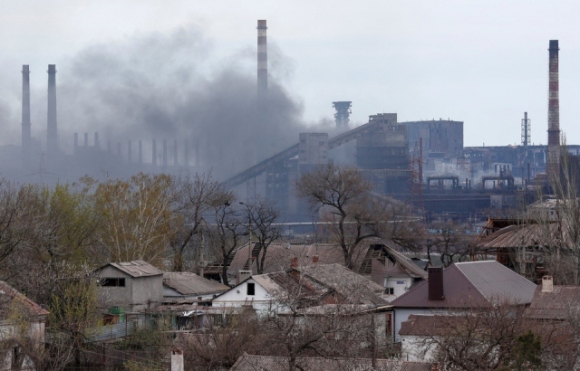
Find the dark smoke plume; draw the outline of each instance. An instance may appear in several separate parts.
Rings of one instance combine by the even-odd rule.
[[[210,43],[196,27],[185,27],[168,34],[155,34],[127,39],[121,42],[94,45],[84,50],[65,65],[58,67],[59,132],[62,147],[71,147],[73,132],[100,132],[103,143],[109,138],[113,143],[143,140],[145,162],[151,162],[151,140],[156,139],[159,154],[163,138],[171,143],[178,138],[180,147],[186,138],[190,145],[190,164],[198,163],[206,169],[212,168],[216,177],[225,178],[284,148],[297,142],[299,131],[312,131],[301,124],[302,106],[287,93],[275,77],[285,75],[287,71],[272,70],[266,106],[257,103],[256,93],[255,53],[244,51],[225,61],[215,61],[210,54]],[[274,66],[287,66],[280,54],[272,56]]]

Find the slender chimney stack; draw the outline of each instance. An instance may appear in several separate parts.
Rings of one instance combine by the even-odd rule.
[[[560,139],[559,116],[559,51],[558,40],[549,40],[549,87],[548,122],[548,150],[547,173],[549,182],[559,175],[560,151]]]
[[[94,135],[94,146],[96,150],[100,149],[99,137],[99,133],[97,132],[95,132]]]
[[[258,99],[263,98],[266,94],[268,87],[267,55],[267,20],[258,20],[258,24],[257,28],[258,32],[257,43],[258,50],[257,59],[257,85]]]
[[[166,167],[167,167],[168,163],[168,159],[167,144],[167,140],[165,139],[163,139],[163,144],[162,142],[163,148],[162,146],[163,154],[162,152],[163,158],[162,156],[163,166]]]
[[[143,163],[142,152],[142,140],[139,140],[138,145],[138,161],[140,165]]]
[[[173,153],[173,164],[174,166],[178,166],[178,143],[177,139],[174,140]]]
[[[58,143],[57,120],[56,88],[56,70],[55,65],[48,65],[48,92],[47,127],[47,153],[49,157],[54,157],[58,153],[59,147]]]
[[[22,136],[21,145],[23,166],[26,167],[30,165],[31,159],[31,131],[30,108],[30,74],[29,65],[23,65],[22,74]]]
[[[186,167],[189,166],[189,150],[188,141],[186,138],[184,141],[184,164]]]
[[[128,140],[127,145],[127,163],[132,163],[132,149],[131,142],[132,141]]]
[[[157,152],[156,141],[157,140],[153,139],[152,146],[152,164],[155,166],[157,166]]]

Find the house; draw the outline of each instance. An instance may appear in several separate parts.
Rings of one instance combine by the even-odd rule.
[[[496,260],[523,276],[535,282],[539,282],[544,275],[550,275],[557,278],[561,282],[575,284],[579,283],[578,270],[578,258],[576,254],[576,243],[573,238],[575,234],[575,226],[566,219],[557,220],[546,220],[540,221],[529,219],[490,219],[476,242],[476,246],[482,254],[495,254]]]
[[[362,370],[385,371],[397,370],[398,371],[429,371],[438,370],[437,366],[427,362],[410,362],[401,360],[385,359],[375,359],[375,366],[370,358],[334,358],[312,357],[299,357],[296,363],[300,370],[309,371],[343,371]],[[288,358],[281,356],[264,356],[243,354],[230,369],[230,371],[256,371],[260,370],[277,371],[284,371],[288,370]]]
[[[100,279],[101,286],[99,292],[99,299],[106,304],[110,311],[116,314],[130,312],[145,312],[153,309],[163,303],[163,271],[144,261],[140,260],[136,260],[129,262],[109,263],[96,270],[96,274]]]
[[[298,259],[294,258],[289,270],[252,276],[216,298],[212,302],[213,307],[233,307],[250,306],[260,314],[283,311],[288,307],[288,302],[299,300],[297,307],[301,308],[329,304],[365,304],[377,306],[383,306],[388,304],[381,296],[384,290],[381,286],[339,264],[318,264],[316,261],[306,266],[298,266]]]
[[[386,282],[394,289],[401,277],[410,288],[410,282],[415,283],[424,278],[426,272],[415,265],[412,261],[397,251],[402,249],[394,241],[372,238],[362,242],[353,255],[353,271],[363,276],[376,277],[373,281],[382,285]],[[289,268],[292,259],[297,258],[299,265],[306,266],[315,258],[319,264],[344,264],[344,256],[340,247],[336,244],[327,243],[305,244],[292,244],[285,242],[275,242],[269,246],[264,261],[262,273],[270,273],[284,270]],[[248,276],[258,274],[258,265],[262,258],[262,252],[256,243],[244,245],[236,251],[228,268],[228,276],[231,282],[240,282]],[[380,263],[374,268],[373,263],[376,259]],[[372,269],[378,269],[374,275]],[[205,272],[212,272],[209,268]],[[390,279],[385,281],[386,276]]]
[[[456,262],[445,269],[438,267],[429,268],[427,280],[420,283],[392,302],[394,317],[394,342],[400,342],[401,338],[399,334],[403,323],[413,314],[451,314],[455,312],[481,308],[488,308],[499,302],[507,302],[513,305],[527,305],[531,303],[536,288],[535,284],[499,263],[495,261]]]
[[[165,272],[163,275],[163,299],[164,303],[171,303],[183,301],[190,302],[208,302],[220,294],[225,292],[231,288],[216,281],[206,279],[194,273],[188,272]]]
[[[0,341],[3,345],[0,348],[0,370],[32,370],[36,369],[35,360],[38,352],[38,348],[44,345],[45,339],[45,327],[47,316],[50,313],[31,300],[4,281],[0,281]]]
[[[578,335],[580,331],[580,286],[570,286],[554,285],[552,276],[543,276],[542,284],[537,287],[530,306],[525,309],[523,316],[527,326],[542,339],[544,351],[552,356],[552,361],[560,366],[553,369],[580,369],[580,349],[578,345]]]
[[[412,287],[427,278],[427,271],[420,267],[412,260],[392,247],[387,245],[377,245],[383,251],[379,257],[372,260],[371,278],[373,282],[382,285],[385,289],[385,293],[387,301],[392,301],[405,293]]]
[[[398,333],[401,340],[401,354],[402,358],[410,361],[433,361],[435,357],[434,352],[436,348],[435,342],[441,337],[449,333],[449,327],[455,328],[465,320],[464,316],[451,315],[447,316],[443,315],[417,315],[413,314],[409,316],[407,321],[402,322],[401,328]]]

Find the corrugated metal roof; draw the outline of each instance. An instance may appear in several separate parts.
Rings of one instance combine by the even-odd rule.
[[[444,270],[443,274],[444,294],[444,300],[428,300],[428,280],[424,281],[413,287],[408,292],[391,302],[394,307],[403,308],[473,308],[490,306],[492,301],[505,299],[522,304],[531,302],[536,285],[535,284],[495,261],[481,261],[474,262],[455,263]]]
[[[513,304],[524,304],[531,303],[537,285],[503,265],[495,261],[478,261],[474,262],[463,262],[454,264],[463,273],[475,288],[479,290],[488,301],[508,301]]]
[[[409,371],[430,371],[432,364],[425,362],[409,362],[397,360],[377,359],[375,368],[372,367],[372,360],[369,358],[333,358],[311,357],[299,357],[297,360],[297,366],[306,371],[336,371],[365,370],[388,371],[392,370]],[[260,356],[243,354],[229,371],[288,371],[288,358],[280,356]]]
[[[102,267],[101,269],[109,265],[114,267],[135,278],[140,277],[153,276],[158,275],[162,275],[164,271],[162,271],[150,264],[142,260],[133,260],[135,261],[128,262],[110,263]]]
[[[580,286],[553,286],[553,292],[542,292],[542,287],[540,284],[536,289],[533,300],[528,308],[524,311],[524,318],[546,320],[565,320],[578,317],[578,305],[580,302]]]
[[[477,243],[478,247],[485,250],[489,249],[521,247],[546,246],[573,246],[570,236],[567,220],[561,222],[537,223],[531,223],[511,225],[501,229],[481,238]]]
[[[196,274],[189,272],[165,272],[163,275],[163,284],[173,289],[183,295],[200,295],[225,292],[230,289],[228,286],[224,285],[219,282],[203,278]]]

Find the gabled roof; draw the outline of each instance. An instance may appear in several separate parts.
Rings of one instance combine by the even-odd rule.
[[[337,296],[342,304],[354,304],[385,305],[389,304],[379,296],[385,290],[381,286],[339,264],[317,264],[304,267],[291,268],[284,271],[252,276],[235,286],[232,290],[248,280],[253,280],[262,287],[271,295],[282,299],[297,298],[307,306],[325,304],[324,299],[332,295]]]
[[[530,304],[536,288],[535,284],[499,263],[495,261],[477,261],[475,262],[463,262],[453,264],[443,271],[443,282],[444,300],[428,300],[428,280],[417,285],[391,303],[396,308],[468,308],[487,307],[498,301],[506,300],[514,304]]]
[[[361,358],[357,359],[349,358],[298,357],[297,364],[301,370],[308,371],[320,371],[365,370],[388,371],[394,370],[407,371],[431,371],[432,364],[425,362],[410,362],[398,360],[376,359],[376,367],[372,368],[372,360],[369,358]],[[243,354],[236,362],[229,371],[284,371],[288,370],[288,358],[281,356],[262,356]]]
[[[311,263],[314,256],[318,256],[318,260],[319,264],[344,264],[344,256],[339,246],[329,243],[303,244],[297,245],[279,241],[270,245],[267,252],[264,265],[264,273],[276,272],[284,270],[290,267],[290,263],[293,258],[298,258],[298,265],[307,265]],[[392,241],[387,241],[373,238],[363,241],[357,248],[353,256],[353,271],[359,272],[360,268],[371,245],[381,244],[387,246],[393,251],[397,244]],[[228,269],[228,275],[235,276],[238,271],[246,267],[248,262],[250,245],[246,244],[237,250]],[[255,259],[252,268],[253,273],[257,274]],[[254,258],[259,260],[261,255]],[[252,248],[256,245],[252,242]]]
[[[542,292],[542,287],[540,284],[536,289],[534,296],[530,305],[524,312],[523,318],[545,320],[557,320],[561,321],[573,318],[577,318],[579,313],[578,305],[580,302],[580,286],[553,286],[553,292]]]
[[[98,269],[97,271],[102,269],[110,265],[127,274],[134,278],[151,276],[162,275],[164,271],[162,271],[150,264],[142,260],[136,260],[129,262],[109,263]]]
[[[196,274],[189,272],[163,272],[163,285],[169,287],[183,295],[201,295],[215,293],[220,293],[229,290],[229,287],[218,282],[204,278]]]
[[[379,296],[385,291],[383,287],[339,264],[312,264],[306,266],[298,267],[297,271],[301,272],[304,276],[310,277],[335,290],[338,294],[354,303],[367,304],[384,305],[388,303]]]
[[[19,302],[28,313],[25,313],[32,316],[45,316],[49,314],[49,312],[33,301],[4,281],[0,281],[0,320],[5,320],[9,314],[12,306],[15,300],[18,300]]]

